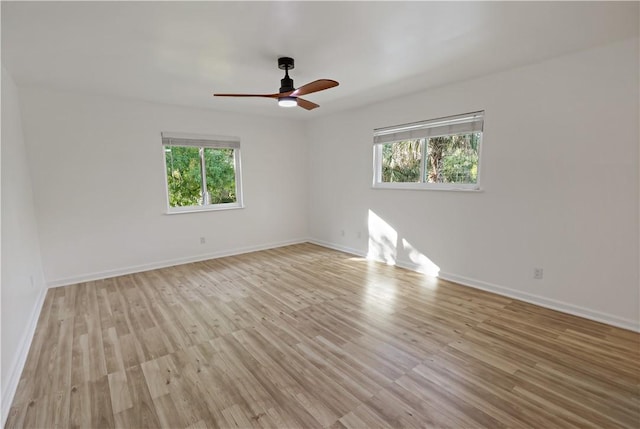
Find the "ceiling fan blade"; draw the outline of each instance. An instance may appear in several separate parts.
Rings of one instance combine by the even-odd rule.
[[[320,106],[319,105],[304,99],[297,97],[297,102],[298,106],[303,108],[307,110],[311,110],[316,108]]]
[[[340,85],[337,81],[326,79],[320,79],[322,80],[317,80],[302,86],[297,89],[291,93],[291,96],[297,96],[304,95],[328,89]]]
[[[219,94],[215,93],[214,96],[236,97],[260,97],[273,98],[277,98],[281,96],[280,94]]]

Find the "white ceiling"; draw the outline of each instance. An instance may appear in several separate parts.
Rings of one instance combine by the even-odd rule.
[[[174,2],[2,2],[2,62],[19,86],[33,86],[118,96],[194,107],[306,118],[546,59],[547,58],[639,35],[639,2],[588,2]],[[340,81],[339,87],[305,97],[322,107],[313,111],[278,108],[274,100],[214,98],[212,92],[277,92],[283,73],[277,67],[278,56],[294,56],[297,65],[291,74],[297,86],[322,77]]]

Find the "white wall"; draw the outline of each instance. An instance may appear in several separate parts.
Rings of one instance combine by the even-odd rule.
[[[68,284],[90,278],[99,278],[163,265],[281,244],[305,239],[307,235],[307,186],[305,163],[307,152],[301,125],[286,120],[193,109],[113,98],[22,88],[20,92],[26,141],[28,145],[45,276],[50,285]],[[245,209],[171,215],[167,216],[161,131],[239,136],[241,140],[244,199]],[[200,236],[206,237],[206,245],[200,245]]]
[[[309,216],[310,234],[316,241],[363,254],[369,253],[368,224],[370,210],[397,233],[395,248],[397,263],[414,267],[421,261],[404,248],[402,239],[440,268],[440,276],[627,327],[639,329],[639,283],[638,262],[639,184],[638,169],[639,76],[638,39],[634,39],[389,101],[319,119],[310,123],[310,195]],[[481,192],[372,190],[372,129],[477,110],[486,110],[481,170]],[[532,280],[534,267],[544,267],[544,280]]]
[[[46,291],[42,270],[39,241],[34,210],[32,189],[23,137],[17,89],[10,75],[2,68],[1,86],[2,100],[1,111],[1,227],[2,231],[1,254],[1,354],[0,389],[2,400],[0,424],[3,425],[9,409],[34,331],[37,318]]]

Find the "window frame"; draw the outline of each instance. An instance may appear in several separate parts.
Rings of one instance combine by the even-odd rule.
[[[241,150],[239,138],[230,136],[205,135],[185,133],[161,132],[162,141],[164,188],[166,209],[165,214],[176,214],[211,211],[238,209],[244,208],[242,185]],[[234,157],[235,189],[236,193],[236,201],[231,203],[222,203],[171,207],[169,196],[169,186],[167,174],[166,156],[167,152],[164,148],[173,146],[180,147],[194,147],[199,149],[201,176],[201,189],[204,190],[204,195],[208,196],[206,185],[206,175],[204,163],[204,149],[208,148],[213,149],[232,149]]]
[[[372,189],[438,190],[451,191],[481,191],[481,164],[484,133],[484,111],[477,111],[465,114],[450,116],[412,123],[376,129],[374,131],[373,154],[373,174]],[[425,181],[426,167],[428,152],[428,142],[430,138],[473,133],[480,132],[480,138],[478,144],[478,151],[477,178],[476,183],[431,183]],[[420,171],[420,182],[382,182],[382,151],[383,145],[409,140],[420,140],[420,146],[422,157]],[[449,132],[436,132],[432,134],[424,130],[441,129],[448,126],[452,129],[456,124],[475,123],[480,123],[479,129],[461,130]],[[385,139],[381,141],[376,141],[377,136],[393,134],[396,132],[411,135],[411,138]],[[472,118],[466,122],[464,118]]]

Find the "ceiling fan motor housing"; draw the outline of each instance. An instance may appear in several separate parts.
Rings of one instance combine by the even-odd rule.
[[[288,75],[281,79],[281,82],[280,93],[292,91],[295,89],[293,85],[293,79],[291,79]]]
[[[289,57],[282,57],[278,59],[278,68],[285,71],[285,75],[283,79],[281,79],[281,84],[280,91],[281,93],[295,90],[294,85],[293,79],[290,78],[288,74],[288,70],[294,69],[295,65],[294,64],[294,59]]]

